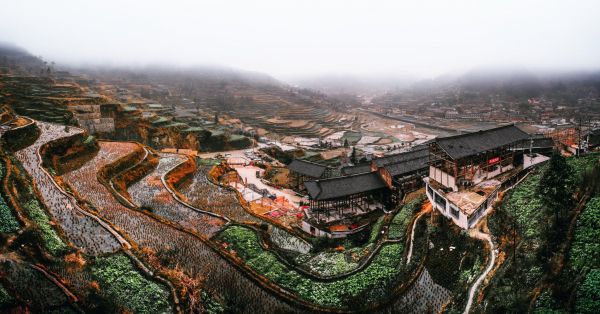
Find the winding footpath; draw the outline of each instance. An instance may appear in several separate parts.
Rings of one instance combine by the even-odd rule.
[[[475,294],[480,286],[483,282],[495,264],[497,255],[497,251],[495,246],[492,240],[490,235],[482,232],[476,229],[469,229],[469,235],[474,238],[485,241],[487,242],[490,248],[490,255],[488,265],[483,273],[479,276],[475,282],[471,287],[469,291],[467,304],[463,313],[465,314],[469,313],[472,305]]]
[[[172,198],[176,200],[179,204],[192,210],[199,213],[209,215],[221,219],[225,221],[225,225],[222,226],[222,228],[226,228],[231,222],[231,219],[225,216],[221,215],[208,211],[203,210],[191,205],[187,202],[181,200],[177,193],[166,183],[166,177],[173,171],[180,166],[186,163],[188,160],[183,160],[182,162],[173,167],[169,169],[164,173],[160,177],[161,181],[165,189],[171,194]]]
[[[425,205],[421,212],[420,212],[414,220],[412,225],[411,232],[410,242],[409,247],[409,251],[408,251],[406,264],[408,264],[411,262],[412,256],[414,239],[415,231],[416,226],[420,218],[424,215],[430,212],[431,212],[431,208],[432,208],[430,204],[426,205]]]

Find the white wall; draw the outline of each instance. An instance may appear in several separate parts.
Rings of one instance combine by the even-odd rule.
[[[434,209],[438,210],[442,215],[452,220],[455,224],[461,228],[466,230],[469,229],[467,216],[459,209],[459,213],[458,218],[454,216],[451,212],[450,207],[450,203],[447,199],[443,197],[434,189],[432,189],[434,195],[429,194],[429,189],[426,188],[426,193],[428,198]],[[442,207],[435,201],[434,197],[439,197],[443,198],[446,202],[446,206]]]
[[[431,166],[430,165],[429,172],[429,177],[443,185],[449,188],[451,188],[455,191],[459,190],[458,189],[456,185],[456,179],[451,175],[445,172],[438,168]]]

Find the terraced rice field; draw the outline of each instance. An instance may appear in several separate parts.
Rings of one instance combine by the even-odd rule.
[[[36,122],[43,132],[34,144],[15,153],[15,155],[21,163],[23,167],[31,176],[35,182],[43,201],[48,209],[53,218],[57,221],[64,232],[68,240],[88,254],[98,254],[112,252],[116,251],[121,247],[118,241],[92,217],[84,215],[74,199],[62,192],[49,175],[42,168],[38,153],[40,147],[48,142],[82,132],[82,129],[70,128],[70,132],[66,132],[64,126],[57,125],[43,122]]]
[[[212,183],[207,176],[210,170],[214,166],[210,165],[199,165],[192,178],[183,184],[178,190],[187,200],[190,204],[198,208],[224,216],[238,222],[250,221],[255,222],[261,222],[261,220],[246,212],[239,202],[234,192],[221,187]]]
[[[161,178],[172,169],[188,159],[183,156],[175,154],[163,154],[156,169],[147,176],[130,187],[128,190],[134,202],[141,207],[150,209],[153,213],[176,223],[184,227],[198,232],[208,238],[212,237],[226,222],[222,219],[209,215],[194,210],[176,201],[163,184]]]
[[[64,176],[63,179],[76,189],[83,198],[87,199],[96,207],[100,216],[109,221],[140,246],[149,248],[155,252],[165,267],[174,268],[178,266],[182,271],[195,278],[205,280],[205,285],[222,295],[242,313],[269,312],[277,311],[291,313],[297,312],[287,304],[269,293],[253,281],[247,278],[244,274],[195,236],[160,222],[141,212],[127,208],[115,200],[105,187],[95,180],[95,174],[98,168],[112,161],[101,158],[108,155],[103,150],[111,151],[116,149],[121,151],[120,157],[128,153],[120,143],[100,143],[101,150],[96,157],[83,167]],[[95,182],[95,184],[79,182],[78,178]],[[107,147],[115,144],[118,147]]]

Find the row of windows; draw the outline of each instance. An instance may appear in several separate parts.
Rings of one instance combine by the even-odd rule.
[[[432,188],[428,185],[427,186],[427,192],[429,196],[433,199],[435,203],[445,211],[447,203],[446,199],[442,197],[438,194],[434,192]],[[450,214],[456,218],[456,219],[460,219],[459,218],[460,213],[458,208],[452,204],[450,204]]]

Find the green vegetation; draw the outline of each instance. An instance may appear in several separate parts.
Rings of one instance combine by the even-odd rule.
[[[347,142],[346,141],[351,145],[355,145],[362,137],[362,135],[360,132],[346,131],[340,140],[343,142]]]
[[[326,238],[322,238],[323,245],[316,244],[316,248],[323,247],[322,250],[317,249],[316,252],[294,255],[292,256],[293,262],[297,267],[304,269],[316,275],[323,276],[335,276],[350,272],[361,265],[361,261],[371,253],[376,246],[376,243],[380,236],[384,221],[385,216],[381,216],[373,225],[368,235],[368,240],[363,238],[362,242],[367,241],[359,246],[353,241],[348,239],[335,248],[342,246],[344,250],[333,249],[332,247],[336,242]],[[420,197],[408,203],[395,215],[390,224],[388,235],[389,239],[404,239],[409,222],[415,211],[419,209],[425,197]]]
[[[393,218],[389,227],[388,238],[391,239],[403,239],[406,234],[407,228],[410,221],[415,211],[419,209],[425,197],[419,197],[408,203],[401,208],[397,214]]]
[[[220,160],[216,159],[206,159],[202,158],[204,159],[199,159],[197,163],[200,166],[208,166],[210,165],[215,166],[220,164],[221,162]]]
[[[600,267],[600,197],[597,197],[590,200],[586,205],[586,207],[578,218],[574,240],[571,249],[570,256],[573,267],[579,270],[583,270],[595,267]]]
[[[385,216],[381,216],[373,225],[371,231],[368,243],[372,243],[376,241],[380,233],[383,226]]]
[[[539,196],[536,192],[538,184],[541,178],[541,173],[532,173],[528,178],[521,182],[521,184],[514,189],[506,201],[501,208],[516,219],[516,224],[521,227],[522,232],[522,236],[531,240],[538,241],[545,227],[544,221],[545,213],[541,210],[543,203]],[[539,245],[542,243],[536,243]]]
[[[169,301],[169,293],[167,289],[158,284],[143,277],[128,258],[124,255],[119,254],[108,257],[98,258],[95,262],[91,269],[94,280],[97,280],[101,288],[100,293],[109,300],[113,301],[117,307],[122,308],[134,313],[171,313],[172,311]]]
[[[38,225],[41,236],[45,247],[51,254],[56,256],[59,255],[67,249],[66,245],[55,230],[53,228],[47,214],[44,211],[41,207],[39,202],[34,198],[22,205],[27,211],[29,217]]]
[[[157,119],[152,121],[151,123],[154,124],[164,123],[169,121],[169,119],[165,117],[159,116]]]
[[[372,261],[363,271],[340,280],[332,282],[319,282],[308,279],[279,261],[274,254],[261,248],[257,235],[253,230],[239,226],[233,226],[224,230],[220,235],[220,240],[229,243],[230,247],[253,269],[284,288],[294,292],[304,299],[320,305],[333,306],[359,307],[368,303],[381,301],[389,296],[390,289],[405,272],[401,259],[404,249],[401,244],[390,244],[384,245],[379,253],[374,257]]]
[[[12,304],[14,301],[13,297],[9,294],[7,290],[1,285],[0,286],[0,307]]]
[[[10,208],[3,197],[0,193],[0,233],[9,233],[17,231],[19,229],[20,225]],[[0,179],[4,178],[4,164],[0,162]]]
[[[600,306],[600,269],[596,268],[598,269],[594,269],[587,274],[584,281],[579,287],[577,291],[577,297],[575,307],[575,313],[597,313]]]
[[[598,181],[598,177],[590,178],[598,159],[599,154],[592,154],[577,158],[566,158],[553,156],[554,160],[531,174],[507,195],[499,211],[488,219],[493,233],[506,235],[509,247],[506,252],[512,252],[512,245],[517,244],[516,254],[507,258],[508,263],[498,272],[486,301],[490,306],[486,310],[497,312],[517,312],[526,311],[534,289],[540,283],[540,279],[555,265],[550,264],[560,245],[565,241],[568,228],[576,202],[593,183]],[[596,269],[600,260],[598,222],[600,216],[598,199],[592,199],[578,218],[577,226],[569,255],[564,262],[565,266],[560,274],[554,278],[551,285],[543,290],[536,300],[536,312],[573,311],[568,297],[577,289],[577,281],[583,279],[589,269]]]
[[[87,145],[93,143],[95,141],[95,137],[90,135],[88,135],[83,142],[84,145]]]
[[[555,227],[560,227],[563,225],[561,220],[564,218],[565,214],[573,205],[573,197],[575,176],[573,174],[571,167],[564,157],[560,153],[555,152],[547,164],[537,187],[537,192],[539,197],[547,211],[552,213],[555,217],[554,223]]]
[[[312,272],[326,276],[339,275],[353,270],[359,265],[357,262],[347,261],[345,252],[321,252],[317,254],[302,254],[295,258],[295,264],[308,268]]]
[[[202,301],[204,308],[205,313],[210,314],[216,314],[225,313],[226,311],[224,307],[221,303],[218,302],[207,293],[203,290],[201,294]]]

